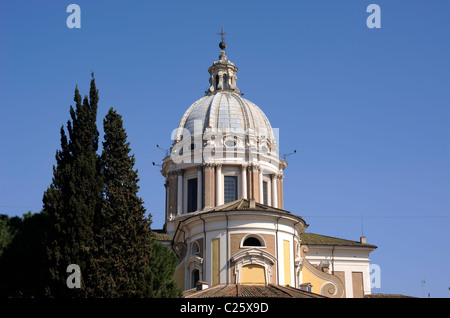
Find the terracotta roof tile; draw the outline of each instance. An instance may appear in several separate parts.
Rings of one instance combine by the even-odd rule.
[[[301,245],[324,245],[355,246],[377,248],[377,246],[369,244],[338,238],[322,235],[311,233],[300,233]]]
[[[230,284],[225,285],[216,285],[203,290],[197,291],[193,289],[185,291],[184,296],[187,298],[213,298],[232,297],[255,298],[326,298],[326,297],[316,294],[298,289],[293,287],[276,285],[271,284],[267,285],[252,285]]]

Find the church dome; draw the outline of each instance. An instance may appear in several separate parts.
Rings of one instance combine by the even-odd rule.
[[[236,85],[237,78],[236,74],[238,69],[232,62],[228,61],[227,57],[225,53],[226,44],[222,41],[220,46],[221,50],[219,60],[214,62],[208,70],[210,74],[209,82],[210,86],[206,92],[206,95],[195,102],[190,106],[183,116],[179,124],[174,141],[178,142],[188,135],[192,136],[205,133],[207,130],[224,134],[243,134],[261,140],[266,140],[273,150],[277,149],[276,141],[273,130],[268,119],[262,110],[256,105],[243,97]]]
[[[182,138],[184,129],[186,129],[193,135],[201,131],[195,131],[195,125],[200,125],[202,134],[208,127],[213,131],[218,130],[223,133],[229,132],[234,133],[256,134],[256,136],[262,139],[267,139],[272,145],[276,145],[273,131],[270,122],[262,110],[256,105],[235,92],[219,91],[201,98],[192,104],[185,113],[180,122],[176,139],[181,140]]]

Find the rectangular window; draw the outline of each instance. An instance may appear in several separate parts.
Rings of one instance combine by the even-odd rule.
[[[226,203],[237,200],[237,176],[225,176],[224,179],[224,203]]]
[[[268,182],[264,181],[263,182],[263,204],[268,205]]]
[[[188,208],[187,212],[193,212],[197,210],[197,178],[193,178],[188,180],[188,192],[187,196],[188,202]]]

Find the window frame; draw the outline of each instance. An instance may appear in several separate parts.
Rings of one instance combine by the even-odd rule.
[[[190,213],[194,212],[198,210],[198,204],[197,200],[198,192],[198,179],[196,176],[195,178],[191,178],[187,179],[186,198],[187,202],[186,203],[186,213]],[[190,197],[190,190],[189,192],[190,186],[188,185],[192,184],[193,180],[196,180],[194,189],[192,191],[193,194],[191,198]],[[191,211],[190,212],[190,207],[189,202],[190,204],[190,199],[193,201],[191,201],[193,205],[194,207],[195,205],[195,210]]]
[[[224,175],[223,178],[223,200],[224,204],[227,203],[232,202],[239,199],[239,179],[237,175]],[[226,180],[230,180],[231,179],[235,180],[235,187],[233,196],[235,198],[232,200],[227,201],[227,195]]]
[[[253,233],[249,233],[243,237],[240,243],[240,248],[266,248],[267,246],[265,241],[263,237],[257,234]],[[244,245],[244,242],[249,238],[253,238],[257,239],[260,243],[261,244],[260,246],[248,245]]]

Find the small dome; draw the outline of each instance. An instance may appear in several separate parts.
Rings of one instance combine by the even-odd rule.
[[[201,125],[202,134],[207,128],[216,129],[223,132],[254,134],[261,139],[266,139],[276,148],[276,144],[273,131],[269,121],[264,113],[258,106],[234,92],[218,91],[215,94],[206,96],[193,103],[184,114],[178,128],[175,140],[181,140],[183,136],[183,129],[186,129],[193,135],[200,133],[200,131],[194,131],[194,124]]]

